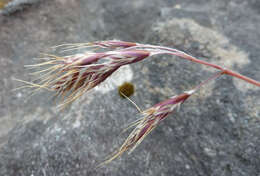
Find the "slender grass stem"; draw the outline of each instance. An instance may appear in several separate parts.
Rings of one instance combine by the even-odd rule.
[[[175,49],[166,48],[162,47],[158,47],[158,49],[165,49],[169,51],[162,52],[158,52],[158,54],[166,54],[178,56],[184,59],[189,60],[193,62],[208,66],[219,70],[224,72],[221,74],[224,74],[232,76],[245,81],[249,83],[257,86],[260,87],[260,82],[243,75],[240,74],[224,67],[222,67],[218,65],[204,61],[203,61],[185,53],[177,50]]]
[[[219,65],[203,61],[192,56],[188,54],[177,49],[167,47],[151,45],[143,44],[136,44],[138,45],[122,49],[123,50],[129,50],[137,48],[153,49],[155,52],[155,54],[168,54],[178,56],[184,59],[189,60],[193,62],[208,66],[219,70],[224,72],[221,74],[224,74],[232,76],[245,81],[249,83],[257,86],[260,87],[260,82],[243,75],[240,74],[224,67],[219,66]]]

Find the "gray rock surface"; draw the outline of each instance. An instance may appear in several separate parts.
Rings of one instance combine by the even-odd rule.
[[[224,65],[250,77],[260,81],[260,0],[213,0],[209,1],[151,0],[47,0],[43,1],[28,1],[27,8],[22,8],[23,3],[18,3],[11,7],[20,11],[3,9],[0,18],[0,176],[55,175],[136,175],[215,176],[260,176],[260,89],[234,78],[224,76],[205,87],[184,103],[179,112],[170,116],[153,131],[131,155],[124,154],[122,157],[99,169],[94,169],[103,159],[118,148],[128,134],[119,135],[123,128],[138,117],[138,112],[128,101],[120,98],[116,88],[124,81],[131,81],[136,87],[136,91],[132,99],[143,109],[169,97],[190,89],[211,75],[215,70],[174,57],[164,56],[150,58],[140,63],[123,68],[102,86],[83,96],[64,111],[58,111],[51,98],[51,94],[44,91],[30,98],[31,91],[27,89],[11,90],[22,85],[12,79],[17,78],[30,81],[29,71],[22,65],[37,63],[34,59],[41,52],[52,46],[64,43],[82,42],[99,40],[116,39],[169,46],[183,50],[201,59]]]

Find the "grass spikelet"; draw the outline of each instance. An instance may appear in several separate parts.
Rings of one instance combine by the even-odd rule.
[[[131,123],[124,131],[125,131],[130,128],[135,126],[134,130],[132,131],[128,137],[117,151],[111,156],[106,160],[97,166],[100,167],[109,163],[127,151],[128,151],[128,155],[129,154],[134,151],[134,150],[143,140],[143,139],[157,127],[159,123],[175,110],[177,110],[180,105],[187,99],[191,96],[193,92],[189,92],[191,93],[184,93],[178,96],[175,96],[169,99],[159,103],[146,110],[141,112],[141,118]]]
[[[78,53],[74,55],[64,56],[58,56],[50,54],[43,54],[44,56],[43,62],[31,65],[26,65],[27,68],[40,69],[30,74],[36,77],[35,82],[31,83],[24,81],[20,81],[28,85],[23,87],[35,88],[37,90],[44,88],[48,90],[55,91],[56,93],[55,97],[60,98],[61,103],[58,107],[65,107],[90,90],[101,83],[114,72],[119,68],[124,65],[134,63],[139,61],[149,56],[150,53],[146,51],[138,49],[130,50],[115,50],[117,49],[103,52],[93,52],[93,50],[89,50],[83,53]],[[126,48],[127,45],[132,46],[133,44],[126,42],[105,41],[107,42],[99,42],[83,44],[75,44],[78,46],[84,46],[104,48],[120,48],[121,44],[123,46],[121,48]],[[64,45],[67,47],[71,47],[70,43],[69,45]],[[63,47],[61,46],[55,46],[58,47]]]
[[[124,132],[130,128],[135,127],[134,129],[118,150],[107,159],[105,161],[98,165],[98,167],[100,167],[104,165],[109,163],[124,153],[128,151],[128,155],[129,154],[134,151],[135,148],[143,141],[145,137],[155,129],[161,121],[165,119],[168,115],[174,112],[179,110],[181,105],[182,104],[192,95],[204,85],[208,83],[210,81],[215,79],[224,74],[222,70],[201,83],[193,89],[189,91],[187,91],[177,96],[174,96],[155,105],[150,108],[146,109],[145,111],[141,111],[139,107],[131,100],[128,97],[122,93],[122,95],[126,97],[140,112],[142,117],[133,122],[125,129],[122,131]]]

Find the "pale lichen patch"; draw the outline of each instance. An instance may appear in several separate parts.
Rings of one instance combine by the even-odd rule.
[[[192,47],[192,43],[198,44],[198,53],[202,53],[200,54],[203,55],[203,58],[197,57],[200,59],[208,61],[209,60],[211,62],[230,69],[241,68],[250,63],[250,61],[247,53],[231,43],[228,38],[216,30],[205,27],[199,24],[195,21],[191,19],[185,18],[173,18],[164,22],[160,22],[155,25],[153,29],[157,32],[160,37],[167,45],[172,44],[168,47],[181,46],[187,48]],[[238,88],[244,92],[250,89],[257,89],[257,87],[243,82],[242,80],[233,79],[235,84]],[[202,69],[210,71],[215,71],[215,70],[206,66],[201,66]],[[189,53],[190,54],[196,56],[195,54]],[[209,88],[206,90],[209,91]]]

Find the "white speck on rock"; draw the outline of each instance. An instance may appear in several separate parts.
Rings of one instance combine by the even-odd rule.
[[[233,123],[235,123],[236,119],[235,119],[233,114],[231,113],[233,112],[228,112],[228,116],[230,121]]]
[[[80,127],[81,124],[79,120],[76,120],[73,124],[73,128],[77,128]]]
[[[205,154],[211,157],[215,157],[216,155],[216,151],[215,151],[212,149],[208,148],[204,148],[204,150]]]
[[[22,93],[20,92],[19,92],[16,94],[17,98],[21,98],[22,97]]]
[[[176,9],[181,9],[181,5],[179,4],[177,4],[173,7]]]
[[[185,166],[186,169],[190,169],[190,167],[187,163]]]

